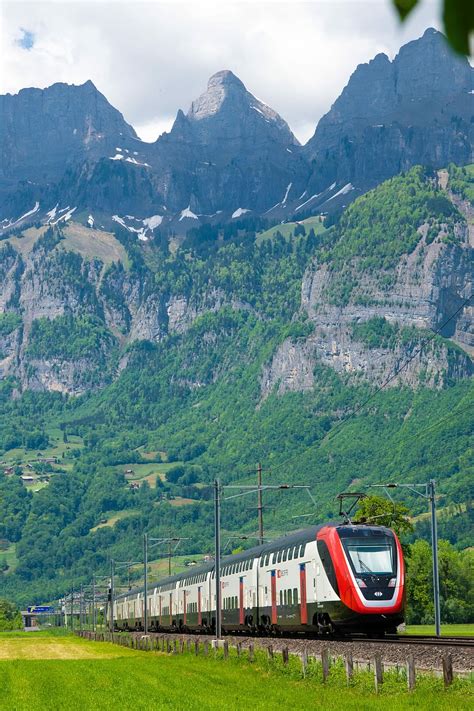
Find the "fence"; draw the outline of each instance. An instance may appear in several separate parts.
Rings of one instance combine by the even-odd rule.
[[[112,633],[107,631],[97,632],[82,630],[74,633],[78,636],[93,641],[109,642],[135,650],[160,652],[170,654],[192,653],[208,657],[211,650],[222,649],[223,658],[228,659],[230,646],[234,649],[238,658],[246,657],[250,663],[254,661],[256,652],[253,642],[245,648],[240,641],[230,645],[227,639],[217,645],[214,641],[187,638],[182,636],[178,637],[169,634],[159,635],[146,635],[123,633]],[[266,646],[266,655],[269,660],[274,660],[279,657],[283,666],[287,667],[292,659],[300,658],[301,674],[305,679],[310,664],[315,661],[320,661],[323,683],[327,682],[331,673],[331,668],[335,660],[331,655],[328,648],[322,648],[319,659],[305,650],[300,654],[290,654],[289,647],[284,647],[279,653],[270,646]],[[384,682],[384,663],[379,652],[375,653],[371,660],[354,660],[352,652],[347,652],[343,657],[346,680],[349,686],[352,682],[355,672],[361,670],[373,670],[375,691],[378,693]],[[405,662],[407,687],[410,692],[416,688],[416,669],[414,655],[409,654]],[[454,681],[454,675],[451,655],[447,653],[442,656],[442,668],[444,687],[448,688]],[[399,670],[400,666],[391,664],[395,667]]]

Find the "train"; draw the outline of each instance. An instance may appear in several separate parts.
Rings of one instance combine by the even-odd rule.
[[[223,633],[272,635],[284,633],[343,634],[361,633],[378,636],[394,632],[404,620],[405,592],[405,572],[402,548],[394,531],[386,527],[363,524],[332,522],[310,527],[236,554],[221,558],[221,617]],[[213,633],[216,624],[215,565],[211,562],[150,584],[147,589],[147,618],[149,631],[190,632]],[[116,596],[113,602],[114,627],[118,630],[142,630],[144,626],[144,588],[140,587]]]

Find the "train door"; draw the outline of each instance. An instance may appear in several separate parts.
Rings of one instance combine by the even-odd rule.
[[[307,584],[306,563],[302,563],[299,565],[300,573],[300,624],[307,624],[308,619],[307,608]]]
[[[159,616],[159,622],[160,628],[162,625],[162,597],[160,593],[158,603],[159,610],[158,608]]]
[[[198,588],[198,595],[197,593],[198,599],[197,603],[198,609],[198,625],[202,626],[202,588],[200,585]]]
[[[274,568],[271,572],[271,620],[272,624],[277,624],[277,589],[276,585],[277,579],[276,571]]]
[[[186,590],[184,590],[183,593],[183,624],[186,625],[187,615],[187,608],[186,610],[187,602],[187,597]]]
[[[239,624],[244,625],[244,578],[241,576],[239,579]]]
[[[169,622],[170,626],[172,625],[173,613],[173,595],[170,591],[169,596]]]

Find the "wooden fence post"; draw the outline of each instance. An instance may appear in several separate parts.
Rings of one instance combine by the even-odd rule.
[[[284,647],[282,650],[282,661],[284,665],[287,665],[289,661],[289,652],[288,647]]]
[[[443,656],[442,661],[443,673],[444,685],[446,688],[452,684],[454,676],[453,673],[452,658],[451,654],[448,653]]]
[[[411,691],[415,689],[416,679],[415,665],[414,656],[412,655],[408,655],[407,662],[407,682],[408,690]]]
[[[241,656],[242,644],[239,640],[236,645],[237,656],[239,657]]]
[[[347,652],[345,658],[345,663],[347,683],[349,685],[353,677],[354,670],[353,663],[353,659],[352,652]]]
[[[383,669],[381,655],[378,651],[374,656],[374,673],[375,689],[378,694],[379,689],[383,682]]]
[[[180,646],[179,644],[180,649],[180,653],[183,654],[184,652],[184,646],[185,644],[183,639],[180,640]]]
[[[229,654],[229,644],[227,640],[225,640],[223,646],[224,658],[227,659]]]
[[[271,645],[267,647],[267,654],[269,659],[273,659],[274,655],[273,648]]]
[[[303,675],[304,679],[306,677],[307,665],[308,658],[306,649],[304,649],[301,656],[302,670]]]
[[[251,662],[255,661],[254,660],[254,646],[253,644],[249,644],[248,650],[249,660]]]
[[[194,645],[195,655],[197,656],[199,653],[199,640],[195,640]]]
[[[321,652],[322,670],[323,682],[327,682],[326,681],[329,675],[329,669],[330,663],[329,656],[329,652],[328,648],[324,648]]]

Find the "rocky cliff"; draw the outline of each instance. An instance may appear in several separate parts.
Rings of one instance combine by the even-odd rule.
[[[451,162],[462,164],[472,162],[473,129],[472,116],[473,71],[468,62],[452,55],[440,33],[428,29],[422,38],[404,46],[392,63],[384,54],[357,68],[332,108],[319,122],[313,138],[302,148],[281,116],[253,95],[229,69],[211,76],[206,91],[193,102],[187,113],[179,110],[171,131],[151,144],[140,141],[121,115],[89,81],[80,86],[57,84],[43,90],[30,88],[0,98],[0,228],[2,234],[28,224],[66,222],[74,211],[75,220],[111,228],[117,220],[137,238],[151,239],[157,229],[184,235],[188,229],[203,223],[223,223],[258,216],[279,222],[309,214],[334,212],[377,183],[418,163],[441,168]]]
[[[352,380],[381,384],[409,358],[390,385],[442,387],[471,374],[474,349],[473,306],[469,303],[474,275],[471,204],[450,191],[446,174],[417,169],[389,181],[352,204],[337,226],[301,243],[295,233],[287,244],[282,237],[244,248],[235,243],[213,246],[204,263],[199,253],[185,246],[173,254],[150,245],[142,262],[132,240],[126,250],[114,234],[80,226],[72,220],[64,227],[32,228],[5,241],[0,251],[0,376],[17,378],[22,388],[56,390],[77,394],[105,386],[117,377],[128,361],[127,347],[139,340],[157,344],[175,334],[185,334],[200,316],[225,309],[250,312],[258,319],[286,321],[293,335],[282,342],[264,367],[260,384],[263,400],[276,386],[279,392],[312,388],[317,365],[327,366]],[[291,330],[291,323],[303,323],[304,336]],[[295,288],[301,291],[300,305],[295,298],[289,296]],[[440,335],[426,340],[428,334],[438,331]],[[253,236],[244,238],[253,245]]]
[[[454,57],[441,34],[429,28],[420,39],[403,46],[393,62],[384,54],[380,54],[367,64],[358,66],[342,93],[328,112],[319,122],[314,135],[305,146],[305,154],[314,167],[309,186],[312,193],[319,193],[333,183],[340,185],[349,184],[363,191],[389,177],[418,164],[440,167],[452,162],[460,164],[473,162],[474,128],[472,121],[474,98],[474,70],[466,59]]]

